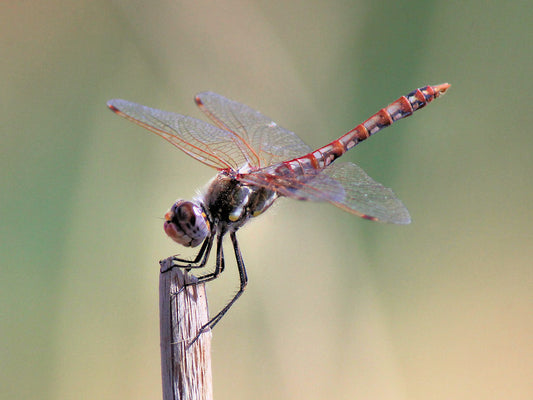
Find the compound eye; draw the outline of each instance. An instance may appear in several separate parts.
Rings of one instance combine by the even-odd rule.
[[[194,225],[196,220],[196,216],[194,210],[194,204],[190,202],[186,202],[176,207],[175,214],[178,221],[189,226]]]
[[[192,202],[180,200],[178,200],[165,215],[164,229],[168,236],[178,243],[188,247],[194,247],[200,244],[209,234],[209,223],[202,207]]]

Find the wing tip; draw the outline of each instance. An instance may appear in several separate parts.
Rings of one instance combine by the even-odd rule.
[[[412,221],[410,216],[407,216],[407,218],[400,220],[397,222],[392,222],[399,225],[407,225],[411,224]]]
[[[200,93],[195,96],[194,100],[197,106],[201,108],[202,106],[203,108],[204,104],[200,96],[201,96],[202,93]]]
[[[106,104],[109,109],[115,113],[120,113],[119,104],[122,100],[118,99],[111,99],[113,100],[109,100]]]
[[[199,106],[203,106],[205,102],[205,101],[201,99],[205,98],[204,99],[207,97],[223,97],[211,91],[203,91],[198,93],[197,93],[194,98],[195,103]]]

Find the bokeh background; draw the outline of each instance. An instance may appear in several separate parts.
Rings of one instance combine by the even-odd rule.
[[[3,1],[0,5],[0,113],[1,117],[0,174],[0,398],[5,399],[153,399],[161,398],[158,320],[158,260],[181,251],[162,232],[162,215],[176,198],[190,198],[215,173],[153,135],[111,114],[104,103],[117,96],[159,108],[201,117],[192,100],[196,92],[210,89],[259,109],[316,147],[336,138],[380,108],[416,87],[449,81],[453,86],[447,95],[419,113],[372,138],[344,157],[359,164],[375,179],[393,188],[410,210],[414,222],[408,226],[391,226],[361,220],[329,205],[282,200],[272,210],[239,232],[250,281],[247,292],[214,331],[213,360],[215,399],[533,399],[532,151],[532,10],[527,1],[266,1],[58,1]],[[219,308],[237,289],[237,276],[232,261],[221,279],[208,285],[211,312]]]

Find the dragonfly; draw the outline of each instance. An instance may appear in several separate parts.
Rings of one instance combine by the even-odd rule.
[[[265,115],[245,105],[212,92],[199,93],[195,98],[196,104],[212,123],[171,112],[163,111],[120,99],[111,100],[106,104],[116,114],[158,135],[191,157],[218,171],[200,195],[191,201],[177,200],[164,216],[164,231],[172,240],[185,247],[201,247],[193,260],[172,256],[169,269],[176,267],[188,270],[205,267],[216,241],[215,267],[211,272],[198,276],[197,283],[210,281],[218,277],[225,267],[223,239],[228,233],[232,243],[240,280],[239,289],[225,306],[201,328],[194,341],[204,332],[214,327],[243,293],[248,281],[246,269],[236,235],[237,231],[250,220],[264,213],[280,196],[305,201],[329,202],[343,210],[369,220],[406,225],[411,222],[409,212],[392,190],[375,181],[353,162],[333,162],[359,143],[396,121],[411,115],[445,93],[451,85],[445,83],[421,87],[401,97],[337,139],[314,151],[294,133],[282,127]]]

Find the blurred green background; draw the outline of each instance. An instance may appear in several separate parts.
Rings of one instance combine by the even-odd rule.
[[[214,331],[213,360],[215,399],[533,399],[533,296],[532,173],[533,119],[529,103],[532,90],[532,12],[529,2],[345,1],[134,1],[3,1],[0,5],[1,138],[0,395],[2,399],[154,399],[161,398],[158,319],[158,259],[183,251],[162,233],[162,216],[176,198],[191,198],[215,172],[186,156],[159,138],[113,115],[104,105],[108,99],[120,97],[155,107],[201,117],[192,100],[195,93],[210,89],[259,109],[315,147],[331,141],[401,95],[424,84],[453,83],[447,95],[413,117],[384,131],[345,156],[365,169],[375,179],[393,188],[410,210],[414,222],[408,226],[385,225],[361,220],[329,205],[282,200],[271,211],[239,232],[250,281],[247,292]],[[238,285],[233,260],[222,277],[208,286],[211,312],[228,300]]]

